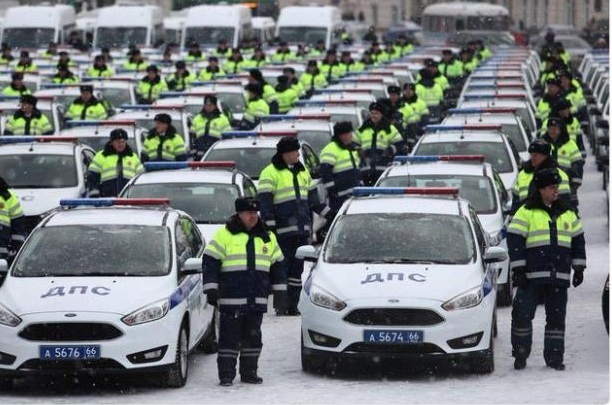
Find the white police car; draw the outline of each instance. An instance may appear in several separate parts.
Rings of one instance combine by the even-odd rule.
[[[253,182],[246,174],[235,169],[237,164],[231,161],[221,162],[148,162],[143,165],[148,172],[138,174],[126,185],[119,197],[134,198],[169,198],[171,206],[186,212],[194,219],[204,238],[205,242],[210,240],[218,228],[222,226],[234,212],[234,200],[239,197],[257,197],[257,189]]]
[[[25,216],[27,230],[32,230],[46,212],[58,206],[61,198],[75,198],[84,196],[86,192],[85,178],[88,165],[93,159],[95,152],[91,147],[80,144],[76,137],[44,136],[2,136],[0,140],[0,174],[14,190],[20,200]]]
[[[201,343],[209,348],[214,346],[213,308],[207,304],[202,289],[201,267],[195,266],[203,251],[203,244],[199,230],[193,220],[183,212],[166,207],[169,200],[75,199],[63,201],[63,207],[46,217],[27,239],[8,272],[6,261],[0,259],[0,268],[5,276],[0,292],[0,376],[5,387],[16,377],[40,372],[73,373],[115,373],[129,371],[160,373],[153,381],[172,387],[181,387],[186,383],[188,375],[187,354]]]
[[[505,188],[498,173],[489,163],[484,163],[484,155],[448,155],[446,156],[397,156],[393,161],[408,163],[400,165],[395,164],[386,169],[382,174],[376,184],[377,187],[457,187],[459,191],[459,196],[469,201],[473,207],[483,227],[489,238],[490,245],[506,248],[506,214],[510,212],[512,198]],[[499,272],[497,280],[497,299],[498,305],[510,305],[512,300],[512,287],[508,259],[497,265]]]
[[[294,116],[285,114],[279,114],[277,115],[270,115],[262,118],[262,122],[257,127],[258,131],[269,132],[288,130],[296,132],[298,139],[302,140],[309,144],[318,156],[323,148],[329,143],[333,134],[333,126],[330,121],[330,114],[298,115]]]
[[[354,189],[354,197],[345,203],[336,217],[320,250],[308,245],[298,248],[297,256],[315,262],[303,288],[298,307],[302,315],[302,367],[306,372],[324,369],[336,360],[349,359],[365,359],[378,362],[385,359],[446,360],[466,365],[474,372],[489,373],[494,369],[493,342],[496,320],[496,271],[492,264],[507,259],[507,251],[498,247],[490,247],[476,214],[467,201],[456,197],[458,189],[362,188]],[[438,194],[434,197],[425,195],[402,195],[413,194]],[[451,194],[449,198],[439,194]]]

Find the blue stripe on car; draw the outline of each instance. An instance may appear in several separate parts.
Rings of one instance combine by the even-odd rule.
[[[184,281],[179,285],[177,289],[170,297],[170,310],[182,303],[197,286],[202,280],[196,275],[192,275],[187,277],[186,277]]]

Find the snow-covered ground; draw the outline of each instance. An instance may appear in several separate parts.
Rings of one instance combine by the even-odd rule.
[[[392,374],[361,367],[358,374],[346,372],[334,377],[313,375],[302,372],[300,362],[300,317],[277,317],[267,313],[263,323],[264,347],[260,362],[260,374],[264,379],[264,385],[255,386],[236,382],[233,387],[224,388],[217,385],[216,356],[197,353],[190,358],[190,374],[188,384],[183,389],[159,389],[154,379],[134,381],[120,379],[110,382],[99,379],[87,381],[61,381],[45,379],[29,379],[19,382],[13,391],[0,397],[0,403],[182,403],[246,404],[257,403],[274,404],[295,403],[324,404],[427,403],[465,403],[469,404],[508,403],[548,404],[607,403],[610,397],[609,340],[603,324],[601,309],[601,293],[609,268],[609,238],[606,197],[601,187],[602,175],[595,170],[593,159],[589,157],[585,169],[585,181],[580,193],[581,213],[586,234],[588,267],[583,285],[570,289],[566,331],[566,371],[560,372],[547,368],[542,357],[544,320],[544,309],[540,305],[534,323],[534,346],[526,370],[514,371],[510,343],[510,308],[498,309],[499,334],[495,343],[495,372],[489,375],[475,375],[446,372],[423,373],[414,371],[410,365],[405,365]]]

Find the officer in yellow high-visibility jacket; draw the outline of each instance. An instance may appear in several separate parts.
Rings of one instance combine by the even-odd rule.
[[[159,113],[154,118],[154,127],[149,133],[145,139],[141,153],[141,162],[154,161],[183,161],[187,160],[187,152],[183,136],[177,132],[176,128],[172,124],[172,119],[170,115],[165,113]]]
[[[87,188],[89,197],[116,197],[128,182],[139,173],[143,172],[144,169],[137,154],[133,151],[127,142],[128,138],[127,132],[123,129],[118,128],[110,131],[110,139],[105,145],[104,150],[97,152],[88,168],[87,175]]]
[[[27,94],[20,97],[20,109],[17,111],[7,119],[4,135],[49,135],[53,134],[53,128],[48,119],[41,111],[36,108],[37,99],[34,95]]]
[[[250,83],[245,86],[245,90],[247,94],[247,105],[243,117],[238,126],[240,130],[249,130],[254,128],[261,120],[265,116],[270,115],[270,108],[262,96],[263,91],[260,85],[255,83]]]
[[[0,259],[4,259],[11,260],[15,255],[25,240],[26,234],[26,230],[23,211],[19,201],[19,197],[15,193],[10,187],[4,178],[0,177]]]
[[[115,73],[113,69],[106,64],[105,56],[101,55],[96,55],[94,59],[93,64],[90,68],[88,68],[86,72],[86,76],[93,77],[112,77]]]
[[[573,211],[558,200],[558,186],[561,179],[555,168],[536,171],[533,181],[535,186],[524,205],[515,214],[509,224],[507,242],[514,285],[518,287],[513,301],[511,331],[512,354],[515,358],[514,367],[517,371],[524,369],[531,351],[533,330],[532,323],[539,301],[543,296],[546,315],[546,322],[544,334],[544,359],[547,366],[557,370],[564,370],[565,324],[568,289],[570,281],[575,288],[582,283],[584,270],[586,266],[585,243],[583,228],[580,220]]]
[[[176,71],[168,75],[165,79],[167,86],[170,91],[184,91],[188,89],[196,79],[196,75],[192,71],[188,70],[185,61],[177,61],[175,64]]]
[[[136,91],[138,98],[140,104],[153,104],[159,97],[162,92],[168,91],[168,87],[166,83],[160,75],[157,66],[153,65],[149,65],[146,70],[148,74],[139,81]]]
[[[26,94],[31,94],[30,90],[23,82],[23,77],[24,79],[23,73],[19,72],[13,72],[11,75],[11,83],[2,90],[2,94],[5,96],[20,96]]]
[[[194,153],[194,159],[199,160],[214,143],[221,139],[222,133],[231,129],[230,123],[228,117],[220,111],[217,105],[218,101],[217,97],[212,95],[207,95],[204,99],[203,107],[201,112],[193,118],[190,130],[193,137]]]
[[[278,103],[278,112],[281,114],[285,114],[292,108],[294,104],[299,98],[298,94],[293,87],[289,82],[289,78],[285,75],[281,75],[277,77],[277,84],[275,87],[275,91],[277,95]]]
[[[93,96],[93,85],[81,85],[80,88],[81,96],[77,98],[70,104],[66,113],[66,118],[74,120],[101,120],[106,119],[108,115],[106,107],[102,101]]]
[[[241,197],[234,201],[236,213],[230,217],[225,225],[218,230],[206,246],[202,260],[203,276],[203,288],[208,304],[218,307],[219,317],[218,354],[217,361],[218,375],[221,386],[231,386],[236,375],[236,365],[240,357],[239,371],[241,383],[260,384],[264,381],[258,374],[258,360],[263,346],[261,328],[263,314],[267,312],[269,294],[274,293],[274,307],[280,310],[285,308],[287,290],[286,275],[281,248],[274,233],[267,229],[259,215],[260,203],[255,197]]]

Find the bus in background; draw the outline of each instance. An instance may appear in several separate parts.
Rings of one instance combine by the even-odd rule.
[[[46,47],[50,42],[61,43],[66,42],[71,31],[75,29],[76,14],[73,6],[63,5],[57,5],[53,6],[20,6],[8,8],[4,17],[0,38],[0,42],[8,43],[12,48],[31,48]]]
[[[274,19],[271,17],[252,17],[253,37],[259,41],[263,45],[270,45],[274,42],[275,29],[276,25]]]
[[[481,31],[487,35],[511,36],[510,31],[510,16],[507,8],[499,5],[471,2],[451,2],[430,5],[424,8],[422,16],[423,45],[445,45],[449,38],[467,31]],[[486,37],[481,39],[487,41]]]
[[[132,44],[142,47],[156,47],[163,39],[163,13],[161,7],[148,5],[138,6],[125,6],[117,5],[115,6],[105,7],[100,9],[96,22],[94,34],[94,48],[98,49],[103,47],[114,48],[125,48]]]
[[[184,28],[184,33],[181,40],[181,48],[185,49],[187,45],[193,41],[197,42],[202,49],[216,47],[220,40],[225,40],[233,48],[237,48],[243,38],[251,38],[252,34],[251,12],[248,7],[241,5],[201,5],[188,8]]]
[[[313,5],[311,6],[288,6],[281,9],[277,23],[276,32],[276,37],[291,44],[295,45],[300,43],[313,46],[320,40],[323,40],[327,49],[341,42],[340,34],[342,27],[342,23],[340,10],[336,7],[332,6],[321,6]]]
[[[186,8],[182,10],[176,11],[171,12],[170,16],[163,18],[164,32],[164,37],[166,44],[174,43],[178,45],[180,44],[185,23],[187,11]]]

